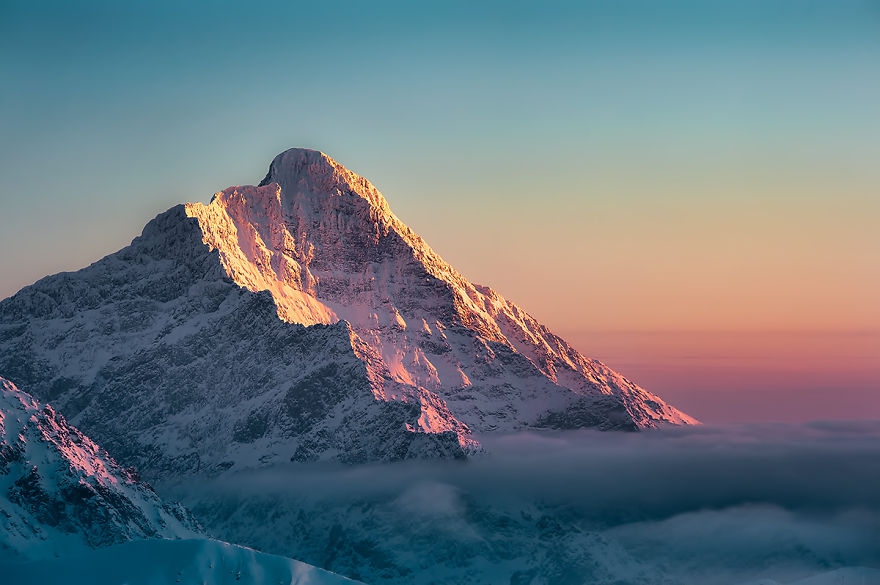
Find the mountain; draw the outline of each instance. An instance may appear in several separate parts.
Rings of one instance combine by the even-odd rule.
[[[0,561],[0,574],[6,583],[23,585],[30,583],[100,584],[137,583],[232,583],[242,581],[258,584],[292,583],[322,585],[356,583],[348,579],[292,559],[270,555],[205,537],[197,521],[180,505],[163,502],[150,486],[140,481],[132,468],[123,468],[102,449],[47,405],[41,404],[6,379],[0,378]]]
[[[260,185],[232,187],[214,195],[211,203],[179,205],[153,219],[131,245],[79,271],[48,276],[0,303],[0,370],[19,383],[33,387],[118,458],[154,477],[181,473],[212,474],[284,461],[337,460],[347,462],[434,457],[464,457],[479,450],[481,434],[533,428],[628,430],[697,422],[599,362],[586,358],[520,308],[488,287],[471,284],[393,214],[376,187],[321,152],[296,148],[277,155]]]
[[[145,538],[193,538],[202,531],[186,510],[179,505],[164,503],[149,486],[139,481],[132,470],[121,467],[102,449],[71,425],[49,405],[42,405],[6,379],[0,378],[0,527],[0,558],[43,558]]]

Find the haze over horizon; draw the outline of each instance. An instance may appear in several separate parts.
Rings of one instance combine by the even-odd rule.
[[[880,11],[873,2],[773,2],[721,3],[557,3],[545,8],[515,3],[414,7],[395,2],[292,5],[266,2],[214,11],[204,4],[6,3],[0,19],[0,76],[7,90],[0,98],[0,198],[5,225],[0,235],[0,298],[48,274],[82,267],[127,244],[155,214],[183,201],[202,201],[231,184],[257,184],[274,154],[294,145],[318,148],[376,184],[397,215],[466,276],[507,295],[572,343],[685,410],[710,422],[880,417],[880,236],[875,228],[880,212],[880,107]]]

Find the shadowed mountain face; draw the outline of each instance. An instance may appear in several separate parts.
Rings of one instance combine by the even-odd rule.
[[[260,186],[233,187],[216,194],[209,205],[197,203],[174,207],[151,221],[131,245],[78,272],[49,276],[0,303],[0,373],[34,389],[119,458],[159,477],[172,473],[207,474],[289,460],[337,460],[347,462],[433,457],[462,457],[477,450],[482,433],[530,428],[593,428],[628,431],[665,424],[692,424],[697,422],[595,360],[585,358],[521,309],[489,288],[469,283],[392,213],[382,195],[367,181],[319,152],[294,148],[276,157]]]

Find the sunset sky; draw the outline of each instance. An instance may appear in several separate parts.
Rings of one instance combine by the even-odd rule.
[[[0,298],[49,273],[77,269],[127,244],[154,215],[181,201],[205,201],[226,186],[259,182],[274,154],[294,145],[320,149],[376,184],[398,215],[470,279],[501,291],[592,357],[598,357],[684,410],[709,422],[880,417],[880,4],[873,1],[647,1],[633,2],[440,2],[226,3],[4,2],[0,8]]]

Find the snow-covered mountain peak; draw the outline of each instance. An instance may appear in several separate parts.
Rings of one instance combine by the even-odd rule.
[[[250,291],[270,291],[282,320],[308,325],[346,320],[360,339],[380,356],[389,375],[396,383],[439,391],[468,410],[473,404],[458,391],[463,388],[482,387],[474,381],[488,377],[516,402],[522,401],[525,388],[532,390],[549,382],[556,387],[545,400],[529,400],[528,414],[516,406],[493,423],[480,416],[465,416],[465,425],[478,429],[511,428],[521,424],[523,415],[532,420],[542,414],[536,409],[565,410],[574,396],[582,408],[595,409],[593,398],[615,396],[621,399],[631,421],[601,422],[584,415],[538,418],[550,426],[593,425],[650,427],[660,423],[689,424],[695,422],[600,363],[585,358],[520,308],[489,288],[473,284],[435,253],[427,243],[392,213],[384,197],[371,183],[319,151],[293,148],[276,156],[260,186],[233,186],[215,195],[210,205],[186,204],[186,214],[197,219],[206,244],[218,253],[228,276]],[[506,381],[492,365],[500,361],[518,365],[513,368],[541,378],[523,385]],[[511,358],[498,356],[511,351]],[[507,410],[509,403],[497,407]]]
[[[349,170],[324,153],[316,150],[301,148],[291,148],[277,155],[270,164],[268,173],[258,186],[264,186],[274,183],[280,185],[285,197],[290,200],[296,197],[315,197],[322,198],[340,196],[352,196],[361,198],[377,210],[385,213],[389,212],[388,203],[379,191],[366,179]]]
[[[293,148],[276,157],[263,184],[231,187],[216,194],[210,204],[187,203],[157,216],[129,246],[80,271],[47,277],[0,303],[0,371],[38,393],[122,460],[155,475],[198,472],[209,475],[286,460],[336,459],[348,462],[432,456],[465,456],[475,450],[481,434],[532,428],[592,428],[626,430],[697,422],[596,360],[589,360],[522,309],[491,289],[471,283],[390,211],[384,197],[367,181],[320,152]]]
[[[108,471],[100,448],[87,437],[70,428],[63,416],[57,414],[49,404],[42,406],[32,397],[21,391],[10,381],[0,377],[0,439],[6,441],[8,436],[20,439],[25,436],[28,429],[32,428],[42,443],[54,450],[65,460],[72,471],[86,474],[104,486],[119,483],[119,478]],[[120,471],[125,474],[125,470]]]

